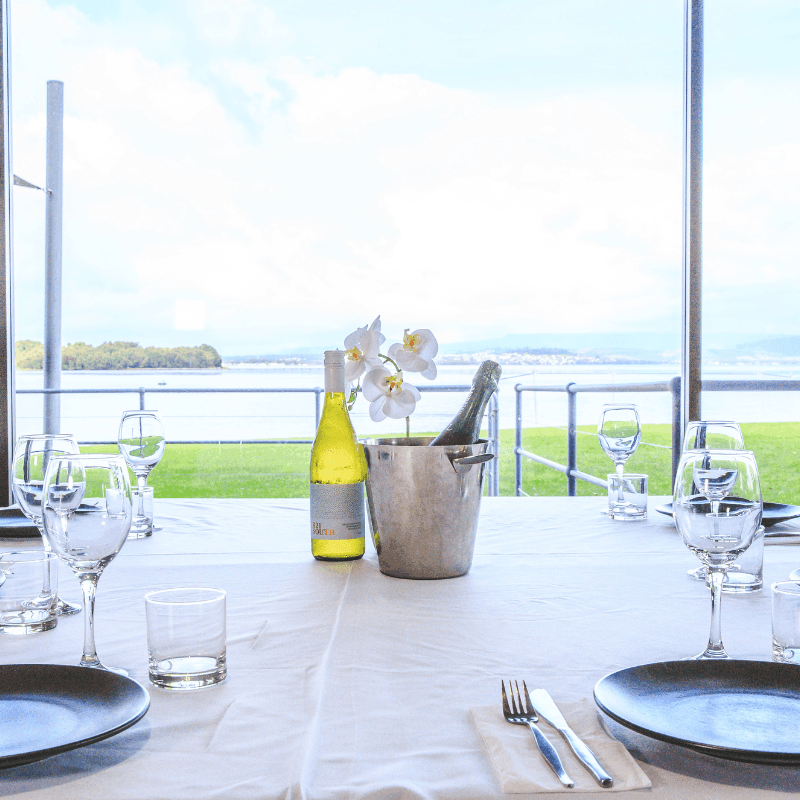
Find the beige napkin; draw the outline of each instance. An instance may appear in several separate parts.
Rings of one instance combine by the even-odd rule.
[[[525,726],[510,724],[504,719],[500,704],[469,709],[489,753],[504,793],[521,794],[555,791],[576,792],[602,792],[623,791],[650,787],[650,781],[624,746],[610,735],[603,727],[595,705],[586,699],[577,702],[557,703],[568,724],[593,752],[601,764],[614,780],[613,788],[602,788],[591,773],[578,760],[561,734],[541,719],[538,726],[558,752],[567,773],[576,785],[572,790],[562,785],[537,748],[533,733]]]

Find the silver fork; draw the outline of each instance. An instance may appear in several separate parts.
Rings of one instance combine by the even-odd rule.
[[[556,751],[535,723],[539,719],[531,703],[526,685],[523,680],[523,687],[525,699],[525,705],[523,705],[517,681],[509,681],[510,704],[508,699],[503,681],[501,679],[501,688],[504,718],[510,723],[528,726],[535,738],[538,748],[563,785],[568,788],[574,788],[574,783],[568,776]],[[516,698],[514,693],[516,687]]]

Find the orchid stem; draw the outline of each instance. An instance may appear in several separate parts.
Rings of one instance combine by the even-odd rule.
[[[401,371],[397,363],[390,357],[380,353],[377,355],[384,360],[384,363],[391,362],[394,366],[397,372],[402,372]]]
[[[408,415],[405,419],[406,423],[406,438],[410,438],[410,418]]]

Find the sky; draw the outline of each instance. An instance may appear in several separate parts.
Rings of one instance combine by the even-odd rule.
[[[532,332],[668,332],[680,343],[682,0],[273,0],[11,0],[13,172],[39,186],[45,183],[45,105],[47,80],[64,81],[65,115],[64,153],[63,342],[123,340],[158,346],[213,344],[223,355],[271,353],[309,346],[339,347],[344,335],[380,315],[389,341],[400,339],[405,328],[431,328],[442,343]],[[704,247],[704,336],[736,344],[736,337],[800,333],[796,304],[800,276],[800,0],[706,0]],[[43,337],[44,195],[18,186],[14,191],[16,338]]]

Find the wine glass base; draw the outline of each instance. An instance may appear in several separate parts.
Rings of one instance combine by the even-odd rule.
[[[56,600],[56,608],[55,610],[57,615],[70,615],[82,612],[82,606],[65,601],[59,597]],[[52,602],[52,595],[42,595],[27,601],[22,602],[22,606],[29,609],[45,609],[50,607]]]
[[[739,594],[756,592],[763,590],[763,581],[759,575],[755,575],[741,571],[741,567],[733,563],[726,572],[721,591],[727,594]],[[704,565],[687,571],[687,577],[694,580],[703,581],[709,586],[707,569]]]
[[[730,657],[725,650],[717,651],[712,652],[706,651],[697,655],[684,657],[680,660],[721,660],[730,659]]]
[[[94,669],[99,669],[118,674],[124,677],[129,677],[129,674],[125,669],[110,667],[98,661],[96,662],[85,662],[82,659],[78,666]]]
[[[691,579],[702,581],[706,581],[707,575],[707,570],[705,566],[701,566],[687,571],[687,576]]]
[[[62,616],[71,615],[79,613],[83,610],[81,605],[66,601],[59,597],[57,600],[56,609],[56,613]]]

